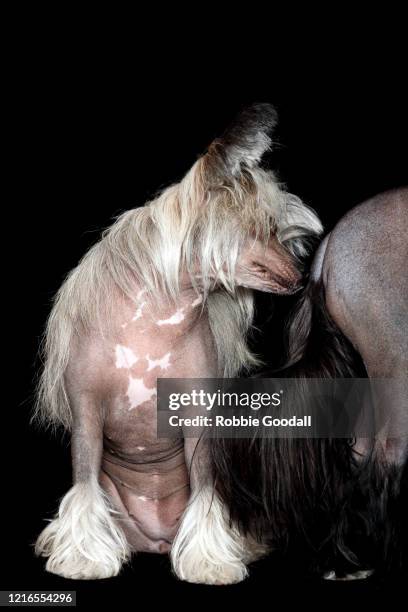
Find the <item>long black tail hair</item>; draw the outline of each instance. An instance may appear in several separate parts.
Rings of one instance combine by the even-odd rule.
[[[376,454],[374,449],[360,459],[353,450],[354,439],[301,439],[256,437],[252,439],[212,439],[211,444],[213,477],[217,491],[229,509],[231,521],[238,525],[241,531],[288,554],[292,562],[305,569],[322,574],[333,569],[339,574],[352,572],[361,568],[383,570],[401,568],[403,552],[402,542],[407,536],[407,521],[403,514],[408,511],[406,479],[407,469],[386,464]],[[263,373],[263,376],[297,378],[297,384],[293,391],[293,402],[302,397],[302,385],[306,378],[342,378],[367,376],[362,360],[331,318],[326,308],[324,285],[310,279],[289,322],[287,332],[288,355],[285,366],[278,371]]]

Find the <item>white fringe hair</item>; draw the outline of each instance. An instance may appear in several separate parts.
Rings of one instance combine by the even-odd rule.
[[[307,237],[323,231],[316,214],[297,197],[285,191],[271,172],[260,168],[257,164],[262,154],[271,144],[263,132],[259,132],[259,142],[253,137],[252,151],[244,151],[241,143],[222,155],[220,141],[215,141],[204,156],[198,160],[180,183],[170,186],[145,206],[123,213],[68,276],[57,294],[48,322],[42,348],[44,366],[39,385],[34,417],[44,425],[61,425],[70,430],[72,417],[64,382],[64,373],[67,366],[73,337],[96,329],[103,330],[115,305],[112,295],[121,293],[134,301],[136,286],[143,286],[152,300],[177,300],[180,293],[180,274],[183,270],[190,274],[192,285],[203,293],[203,308],[207,308],[211,330],[215,341],[220,376],[232,377],[257,365],[260,360],[248,349],[247,338],[254,317],[254,299],[252,290],[236,287],[234,272],[240,249],[248,237],[256,238],[266,245],[272,234],[297,258],[301,258],[307,250]]]
[[[122,531],[115,521],[115,516],[120,514],[113,509],[108,498],[96,480],[75,484],[63,498],[57,515],[42,532],[37,540],[35,548],[36,554],[48,557],[46,567],[47,571],[73,579],[92,579],[107,578],[118,574],[123,563],[127,561],[130,556],[130,548]]]
[[[236,527],[230,524],[227,510],[212,486],[206,485],[195,492],[185,511],[179,529],[172,546],[171,553],[172,568],[179,579],[194,583],[217,584],[231,584],[240,582],[249,575],[245,564],[252,560],[248,549],[249,541],[241,535]]]

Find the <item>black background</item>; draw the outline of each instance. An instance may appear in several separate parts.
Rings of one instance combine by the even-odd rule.
[[[317,210],[328,231],[349,208],[372,195],[407,183],[407,97],[404,88],[404,71],[398,67],[394,56],[372,55],[380,41],[372,41],[373,47],[363,48],[361,56],[328,58],[323,47],[314,59],[300,63],[301,52],[292,64],[285,63],[285,49],[263,64],[263,72],[255,73],[256,61],[233,72],[226,61],[187,68],[186,57],[157,66],[130,52],[127,65],[96,50],[76,54],[74,41],[58,51],[38,40],[33,53],[26,51],[15,80],[18,90],[12,92],[13,117],[9,122],[13,133],[9,156],[15,171],[9,209],[13,216],[12,225],[4,225],[3,238],[10,241],[5,267],[11,270],[10,288],[15,322],[10,324],[12,369],[3,383],[10,392],[5,409],[14,419],[3,431],[4,473],[11,479],[2,504],[5,559],[0,588],[27,589],[77,589],[79,604],[116,600],[122,605],[140,607],[140,600],[192,603],[206,596],[218,602],[223,594],[234,604],[245,594],[256,602],[285,597],[286,602],[352,602],[355,598],[393,594],[404,584],[396,575],[384,583],[374,579],[361,583],[329,583],[299,575],[278,552],[255,566],[247,582],[233,587],[202,587],[181,583],[172,577],[167,558],[142,555],[136,557],[117,579],[85,583],[72,583],[43,572],[43,561],[35,560],[31,546],[44,523],[57,508],[57,501],[70,487],[69,439],[53,438],[29,425],[38,345],[52,296],[64,277],[117,213],[142,204],[161,188],[180,179],[213,138],[219,134],[242,106],[258,100],[274,103],[281,118],[275,136],[275,148],[268,161],[291,191]],[[258,319],[266,340],[255,337],[258,347],[272,360],[279,358],[281,319],[291,303],[283,298],[272,300],[259,297]],[[265,324],[274,307],[276,317]]]

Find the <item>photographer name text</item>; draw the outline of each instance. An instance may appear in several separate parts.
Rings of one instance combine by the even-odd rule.
[[[312,420],[310,414],[300,418],[295,415],[289,418],[280,418],[267,415],[261,418],[250,416],[235,416],[227,417],[220,415],[213,417],[200,415],[192,417],[181,417],[177,415],[172,415],[168,417],[168,422],[171,427],[197,427],[201,428],[206,427],[210,428],[214,427],[218,428],[227,427],[239,428],[256,427],[310,427],[312,426]]]

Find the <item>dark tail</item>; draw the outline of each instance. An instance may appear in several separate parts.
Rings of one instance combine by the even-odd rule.
[[[212,461],[217,491],[230,509],[231,520],[239,526],[242,531],[287,552],[294,563],[319,573],[334,569],[339,573],[353,572],[360,568],[394,568],[401,563],[401,549],[398,542],[403,530],[400,489],[401,470],[382,464],[373,451],[363,459],[358,459],[353,450],[354,439],[327,439],[253,438],[255,439],[212,439]],[[363,363],[351,344],[338,328],[327,311],[323,285],[310,280],[288,324],[287,337],[288,354],[286,365],[278,371],[266,373],[262,376],[297,378],[290,401],[296,404],[302,396],[302,385],[306,378],[342,378],[366,376]]]
[[[326,306],[324,286],[322,282],[309,281],[296,307],[287,327],[287,360],[281,371],[285,377],[304,378],[336,378],[363,377],[367,375],[361,359],[349,341],[339,329],[329,315]],[[280,376],[279,370],[276,375]]]

